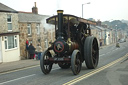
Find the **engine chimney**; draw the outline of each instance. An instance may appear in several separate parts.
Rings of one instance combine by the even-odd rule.
[[[58,36],[61,37],[62,35],[63,23],[63,10],[57,10],[58,16]]]
[[[35,1],[35,5],[32,9],[32,13],[37,14],[38,14],[38,8],[36,7],[36,3]]]

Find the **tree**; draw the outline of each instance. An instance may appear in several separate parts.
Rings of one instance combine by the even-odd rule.
[[[116,29],[122,29],[123,30],[128,29],[128,25],[127,24],[122,22],[123,21],[117,20],[115,20],[111,22],[107,21],[103,22],[103,23],[108,25],[110,27],[114,29],[118,28]]]

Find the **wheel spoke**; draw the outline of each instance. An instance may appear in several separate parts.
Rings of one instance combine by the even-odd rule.
[[[97,58],[93,57],[93,61],[96,61],[96,59]]]
[[[94,48],[97,43],[95,42],[94,41],[93,48]]]
[[[77,73],[78,72],[80,71],[80,62],[78,54],[76,58],[76,62],[75,65],[76,63],[75,67],[77,68],[75,68]]]
[[[45,65],[45,69],[47,70],[47,65]]]
[[[75,65],[75,69],[77,72],[77,67],[79,66]]]
[[[92,53],[95,54],[96,52],[92,47]]]
[[[92,50],[92,57],[94,65],[96,62],[96,55],[97,51],[93,49]]]
[[[79,69],[79,64],[77,63],[76,70],[78,73]]]
[[[47,70],[49,70],[49,65],[47,65]]]

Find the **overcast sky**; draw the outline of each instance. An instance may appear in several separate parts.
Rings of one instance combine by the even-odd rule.
[[[87,19],[88,18],[93,18],[97,20],[100,19],[101,21],[110,20],[120,20],[125,19],[123,20],[128,20],[128,0],[0,0],[0,2],[18,11],[32,12],[31,11],[33,10],[31,10],[34,5],[34,2],[37,2],[38,12],[39,14],[46,15],[57,15],[56,10],[60,9],[64,10],[65,15],[66,14],[70,14],[75,15],[79,17],[83,16],[82,15],[82,4],[85,4],[83,7],[83,15],[84,15],[83,17]],[[90,4],[86,4],[86,3],[90,2]]]

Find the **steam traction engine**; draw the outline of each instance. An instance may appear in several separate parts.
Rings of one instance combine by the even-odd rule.
[[[87,20],[82,18],[80,18],[76,16],[67,14],[63,14],[63,10],[58,10],[58,15],[53,16],[47,19],[47,23],[55,25],[55,36],[56,40],[52,43],[51,42],[51,47],[50,47],[45,51],[44,51],[40,60],[40,65],[41,69],[44,74],[48,74],[51,71],[53,63],[58,64],[60,68],[65,69],[67,69],[71,67],[73,74],[76,75],[81,71],[82,64],[85,60],[85,63],[88,69],[93,69],[97,67],[99,59],[99,49],[97,40],[95,37],[91,36],[90,25],[90,24],[95,25],[96,23],[92,21]],[[58,25],[58,29],[57,27]]]

